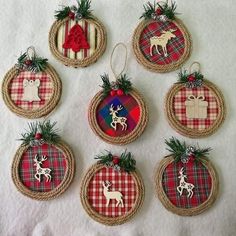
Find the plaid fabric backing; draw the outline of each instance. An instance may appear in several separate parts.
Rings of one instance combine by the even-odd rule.
[[[73,59],[83,59],[88,57],[92,55],[95,51],[100,42],[98,37],[97,36],[98,33],[95,25],[84,20],[76,21],[72,20],[68,20],[62,25],[58,31],[57,38],[57,47],[60,53],[64,56]],[[75,24],[79,24],[83,29],[86,39],[90,46],[90,49],[82,49],[78,52],[76,53],[71,50],[73,49],[64,49],[62,45],[64,44],[65,40],[69,34],[70,30]]]
[[[111,217],[115,217],[123,215],[130,211],[133,207],[134,203],[136,199],[136,186],[132,176],[123,171],[119,172],[110,167],[104,167],[95,173],[90,182],[88,188],[88,199],[91,205],[99,214]],[[123,201],[124,207],[118,206],[116,207],[116,199],[111,199],[108,207],[106,207],[106,199],[103,193],[103,188],[102,181],[108,181],[112,183],[109,189],[111,191],[119,191],[123,196]]]
[[[40,192],[47,192],[52,190],[60,184],[64,177],[66,169],[67,164],[66,159],[63,153],[53,145],[44,144],[40,146],[29,147],[25,153],[23,154],[20,162],[19,171],[20,178],[23,184],[28,188],[33,191]],[[48,159],[41,163],[41,167],[46,168],[51,168],[51,182],[46,182],[46,177],[41,174],[41,183],[33,176],[36,174],[36,166],[34,166],[34,158],[37,153],[41,159],[41,155],[46,155]]]
[[[139,121],[140,115],[140,108],[137,102],[131,95],[113,96],[108,95],[100,104],[97,109],[97,121],[100,127],[106,134],[114,137],[119,136],[124,136],[128,134],[134,130],[137,125]],[[122,105],[123,109],[119,111],[117,116],[119,117],[123,117],[127,118],[126,125],[127,123],[127,130],[122,130],[122,126],[119,124],[117,124],[117,129],[115,130],[111,127],[112,117],[110,114],[109,108],[113,103],[114,109],[116,109],[118,105]]]
[[[170,64],[179,60],[180,59],[184,52],[185,45],[185,41],[182,33],[180,30],[177,26],[177,25],[172,22],[168,21],[164,22],[157,21],[152,23],[151,23],[145,27],[141,34],[139,42],[140,48],[142,52],[146,59],[153,63],[155,63],[159,65],[163,65]],[[167,44],[167,48],[168,56],[166,57],[164,56],[164,52],[160,46],[158,46],[159,51],[161,55],[158,54],[154,45],[153,50],[153,56],[150,55],[150,38],[154,36],[159,36],[163,33],[160,32],[164,30],[167,31],[171,29],[178,29],[173,33],[176,37],[169,40]]]
[[[209,196],[211,191],[212,183],[211,177],[206,167],[200,162],[196,162],[192,163],[188,163],[185,165],[181,162],[173,162],[167,166],[164,172],[162,181],[164,190],[166,194],[169,199],[175,206],[183,208],[192,208],[198,206],[207,200]],[[192,198],[187,198],[187,190],[183,190],[182,197],[176,189],[179,184],[180,179],[178,178],[179,172],[182,167],[184,167],[184,174],[187,175],[187,179],[184,180],[188,183],[192,183],[195,186],[193,190],[193,194]]]
[[[26,71],[24,71],[19,73],[16,77],[12,79],[9,85],[9,92],[11,99],[17,107],[19,107],[25,110],[35,110],[43,107],[51,97],[51,96],[53,92],[53,87],[52,82],[49,75],[44,72],[34,73]],[[34,80],[39,79],[40,81],[39,92],[39,96],[41,100],[42,101],[36,101],[30,102],[21,100],[23,96],[24,91],[23,86],[23,80],[25,79],[30,80]]]
[[[203,87],[190,89],[185,87],[184,87],[178,91],[174,97],[173,102],[173,109],[176,117],[180,122],[183,125],[189,128],[197,130],[202,130],[206,129],[212,125],[217,118],[219,112],[218,110],[218,106],[216,98],[214,93],[209,90],[206,86],[201,86]],[[194,95],[196,97],[200,95],[203,95],[208,103],[207,112],[207,118],[205,119],[190,119],[186,117],[186,110],[185,101],[188,99],[186,98],[190,95]]]

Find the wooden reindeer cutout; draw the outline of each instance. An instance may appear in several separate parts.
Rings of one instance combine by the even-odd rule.
[[[37,101],[41,101],[40,96],[39,98],[38,92],[40,84],[40,80],[38,79],[34,80],[30,80],[24,79],[23,82],[23,94],[22,101],[26,101],[30,102]]]
[[[187,197],[190,198],[192,198],[193,194],[194,185],[190,183],[185,182],[185,178],[187,178],[187,176],[183,174],[184,170],[184,168],[183,166],[179,172],[180,176],[177,177],[180,179],[179,187],[178,185],[177,190],[179,192],[180,196],[182,196],[183,190],[186,189],[188,193]]]
[[[47,168],[42,168],[41,166],[43,161],[47,160],[47,158],[44,154],[41,158],[41,160],[39,160],[38,155],[37,153],[34,158],[34,162],[35,162],[34,166],[36,166],[36,174],[34,176],[40,183],[41,181],[41,175],[44,175],[46,178],[46,182],[51,181],[51,174],[50,176],[51,169]]]
[[[112,128],[116,130],[117,128],[117,124],[123,125],[122,126],[122,131],[127,129],[127,123],[126,125],[127,118],[123,117],[119,117],[117,116],[118,112],[119,111],[123,109],[124,108],[120,105],[118,105],[116,110],[114,110],[114,107],[112,103],[109,109],[110,110],[110,114],[112,117],[112,122],[110,124]]]
[[[153,56],[153,47],[155,46],[158,54],[161,55],[161,54],[158,49],[158,47],[159,45],[162,49],[164,53],[165,58],[166,57],[168,56],[167,47],[168,42],[173,38],[176,38],[176,35],[172,33],[174,32],[178,29],[171,29],[168,31],[161,31],[161,35],[159,36],[154,36],[150,38],[150,55]]]
[[[118,191],[109,191],[109,187],[111,186],[111,183],[108,181],[103,182],[105,181],[102,182],[103,188],[103,193],[106,199],[106,207],[108,207],[111,199],[116,199],[116,206],[117,208],[120,203],[121,207],[124,207],[123,201],[123,197],[122,193],[121,193]]]

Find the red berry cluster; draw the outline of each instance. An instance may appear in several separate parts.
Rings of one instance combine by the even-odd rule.
[[[157,8],[156,13],[157,15],[161,15],[162,13],[162,12],[161,8]]]
[[[26,64],[24,65],[30,66],[32,64],[32,60],[29,59],[24,62]]]
[[[121,159],[117,156],[113,156],[113,161],[112,161],[114,165],[115,165],[119,164],[120,160]]]
[[[70,18],[70,19],[74,20],[75,18],[75,13],[71,11],[70,11],[68,15]]]
[[[188,76],[188,81],[191,82],[195,81],[195,76],[192,74]]]
[[[42,138],[42,134],[40,133],[36,133],[35,135],[35,139],[39,140],[40,139]]]
[[[119,90],[111,90],[110,93],[111,96],[116,96],[114,95],[122,96],[124,93],[122,89],[117,89]]]

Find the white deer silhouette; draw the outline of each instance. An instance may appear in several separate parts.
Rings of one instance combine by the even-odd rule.
[[[161,54],[158,49],[158,46],[161,46],[164,53],[165,58],[166,57],[168,56],[167,47],[168,42],[173,38],[176,38],[176,35],[172,33],[174,32],[178,29],[171,29],[168,31],[161,31],[162,34],[159,36],[154,36],[150,38],[150,55],[153,56],[153,47],[155,46],[158,54],[161,55]]]
[[[50,176],[51,169],[47,168],[42,168],[41,165],[43,161],[47,160],[47,158],[44,154],[41,158],[41,160],[38,159],[38,154],[36,154],[34,158],[34,162],[35,162],[34,166],[36,166],[36,174],[34,176],[40,183],[41,181],[41,175],[44,175],[46,178],[46,182],[51,181],[51,174]]]
[[[177,191],[179,192],[180,196],[182,196],[183,190],[186,189],[188,193],[187,197],[190,198],[192,198],[193,194],[193,191],[194,185],[190,183],[185,182],[185,178],[187,178],[187,176],[183,174],[184,170],[184,168],[183,166],[179,172],[180,176],[177,177],[180,179],[179,186],[177,186]]]
[[[110,110],[110,114],[112,117],[112,122],[110,124],[112,128],[116,130],[117,128],[117,124],[123,125],[122,126],[122,131],[127,129],[127,123],[126,125],[127,118],[123,117],[119,117],[117,116],[118,112],[119,111],[123,109],[124,108],[120,105],[118,105],[116,110],[114,110],[114,107],[112,103],[109,109]]]
[[[123,197],[122,193],[121,193],[118,191],[109,191],[109,186],[110,188],[111,184],[109,181],[104,181],[102,182],[103,188],[103,193],[106,199],[106,207],[108,207],[111,199],[116,199],[116,206],[117,208],[120,203],[121,207],[124,207],[123,201]]]

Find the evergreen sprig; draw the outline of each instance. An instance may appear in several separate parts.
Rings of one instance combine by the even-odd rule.
[[[69,14],[71,11],[69,6],[62,6],[62,9],[58,10],[55,11],[55,18],[58,20],[62,20],[67,17],[69,16]]]
[[[165,15],[168,19],[173,20],[175,19],[175,15],[179,13],[175,13],[177,6],[175,2],[171,2],[170,7],[167,2],[161,4],[157,2],[155,0],[153,4],[149,2],[147,4],[143,5],[144,9],[144,13],[141,15],[140,19],[143,18],[147,20],[148,19],[153,19],[153,15],[154,17],[158,8],[160,9],[161,15]]]
[[[35,55],[31,58],[29,58],[26,52],[20,56],[17,61],[16,66],[20,71],[25,70],[30,71],[36,73],[40,72],[45,70],[47,66],[47,63],[48,59],[40,57],[39,57],[36,55]]]
[[[108,96],[112,88],[111,85],[111,83],[110,83],[108,74],[103,74],[105,75],[101,75],[101,77],[103,84],[100,86],[103,90],[103,97],[104,97]]]
[[[126,74],[124,74],[120,76],[121,77],[117,79],[117,81],[119,89],[122,89],[126,95],[127,94],[132,90],[132,84],[130,80]]]
[[[54,144],[58,143],[60,141],[60,137],[58,134],[58,129],[55,129],[56,122],[51,123],[50,121],[45,121],[43,122],[39,122],[29,123],[28,126],[29,130],[26,130],[26,133],[22,133],[21,136],[21,138],[19,140],[23,142],[24,145],[31,145],[31,143],[35,141],[36,134],[39,133],[41,134],[41,138],[45,143]]]
[[[174,159],[176,162],[180,161],[182,157],[188,153],[188,147],[185,142],[181,142],[176,138],[172,137],[169,141],[167,140],[165,140],[165,142],[168,147],[166,148],[174,158]],[[194,155],[195,159],[196,160],[200,158],[208,156],[210,151],[213,149],[209,148],[201,148],[194,146],[193,145],[193,150],[192,154]]]
[[[121,168],[120,169],[124,170],[124,171],[129,173],[130,172],[135,171],[135,168],[136,162],[133,158],[131,152],[126,152],[126,151],[122,153],[119,159],[119,160],[118,164],[113,164],[113,161],[114,157],[112,153],[107,151],[107,154],[102,154],[95,157],[95,159],[98,159],[98,163],[101,164],[108,166],[114,167],[114,169],[117,165]]]
[[[187,72],[189,71],[186,70],[181,70],[178,74],[178,82],[181,83],[185,83],[189,82],[189,76],[191,75],[197,80],[201,80],[201,82],[204,78],[204,77],[200,72],[196,71],[191,74]]]

